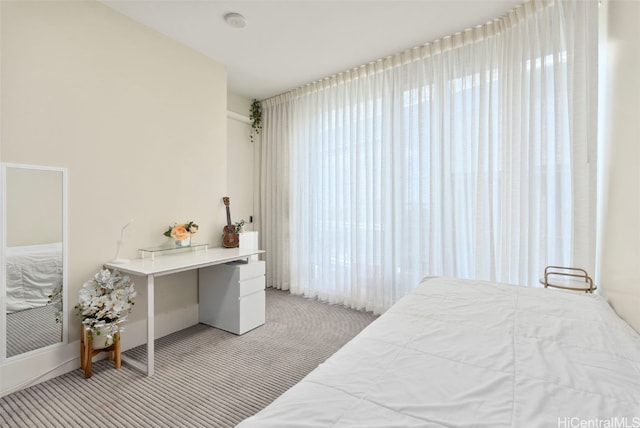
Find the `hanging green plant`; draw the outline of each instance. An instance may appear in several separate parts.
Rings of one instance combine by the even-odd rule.
[[[253,130],[251,134],[250,139],[253,144],[255,135],[260,134],[262,127],[262,112],[261,105],[260,101],[254,99],[251,105],[250,110],[250,115],[251,125]]]

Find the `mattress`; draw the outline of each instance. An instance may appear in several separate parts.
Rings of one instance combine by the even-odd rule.
[[[330,358],[259,413],[240,423],[241,428],[269,427],[501,427],[640,426],[640,336],[618,317],[602,297],[590,294],[448,278],[425,280]]]
[[[62,243],[52,243],[35,245],[11,247],[6,248],[5,266],[6,270],[6,309],[8,313],[42,306],[47,304],[50,295],[56,286],[62,284],[63,278]]]

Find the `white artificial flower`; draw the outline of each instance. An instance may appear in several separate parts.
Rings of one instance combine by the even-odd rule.
[[[94,330],[100,328],[109,340],[115,334],[123,330],[120,324],[126,320],[126,316],[131,310],[136,293],[133,284],[128,276],[121,277],[117,271],[112,272],[105,268],[94,275],[93,280],[85,282],[79,291],[79,303],[75,307],[83,319],[83,324]]]

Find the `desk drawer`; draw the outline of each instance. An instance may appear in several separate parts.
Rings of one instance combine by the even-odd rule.
[[[243,334],[260,326],[265,324],[266,309],[265,306],[265,291],[260,291],[240,298],[239,303],[239,324],[235,329],[227,330],[239,335]]]
[[[265,287],[265,276],[261,276],[255,278],[239,282],[239,294],[240,298],[254,293],[258,291],[264,291]]]
[[[265,261],[253,261],[248,263],[229,263],[224,265],[231,268],[234,275],[237,275],[237,281],[243,281],[265,275]]]

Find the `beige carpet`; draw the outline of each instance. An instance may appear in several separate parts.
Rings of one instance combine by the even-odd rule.
[[[125,365],[119,370],[114,370],[112,361],[104,360],[93,364],[93,378],[85,380],[80,369],[0,399],[0,427],[231,427],[263,408],[327,358],[376,318],[372,315],[291,295],[287,292],[267,289],[267,324],[239,337],[204,325],[194,326],[156,341],[156,373],[149,378]],[[140,355],[143,351],[141,347],[128,352]]]

